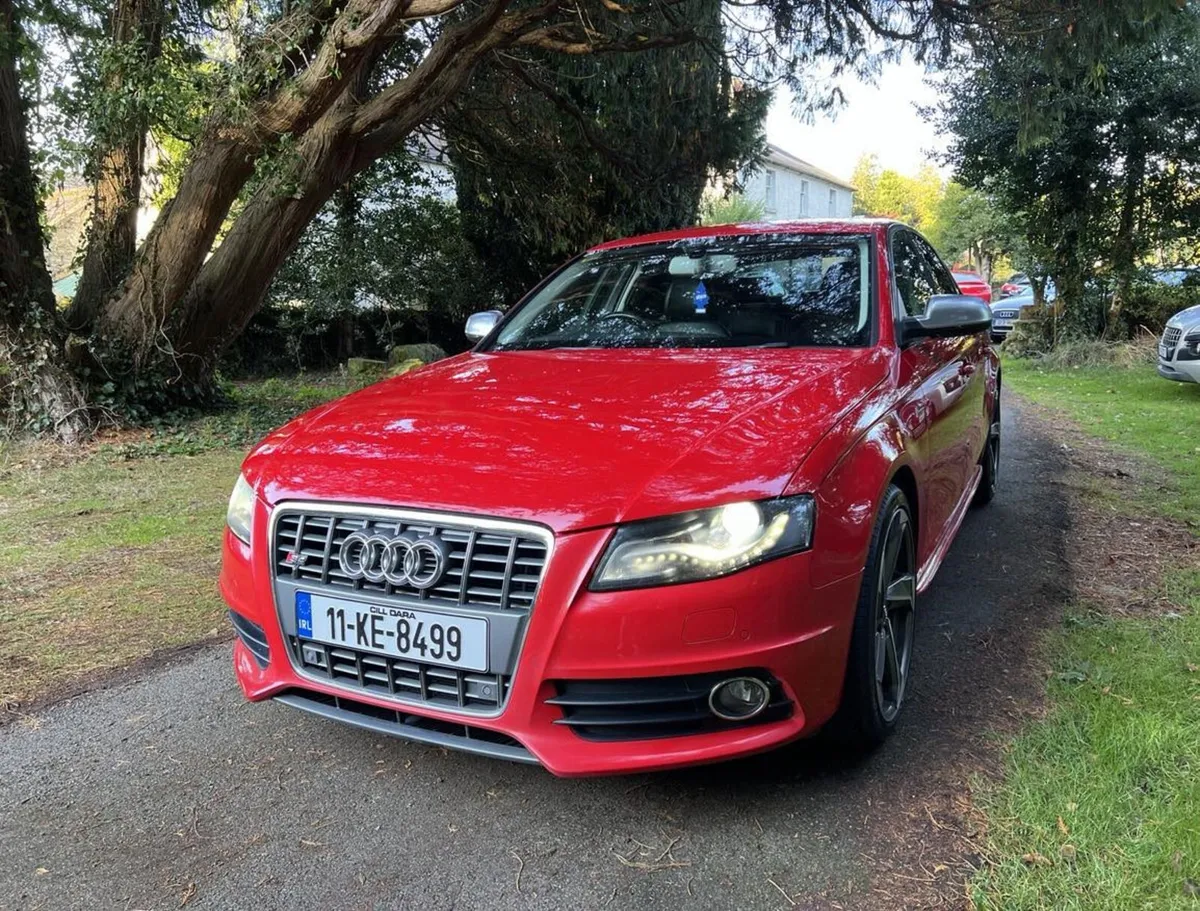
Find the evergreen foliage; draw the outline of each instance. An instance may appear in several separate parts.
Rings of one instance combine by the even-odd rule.
[[[712,175],[730,176],[759,155],[764,147],[763,123],[771,93],[736,81],[721,50],[725,42],[720,0],[687,0],[676,9],[696,32],[697,40],[681,46],[640,53],[591,56],[537,54],[518,60],[503,56],[480,69],[457,105],[442,119],[449,145],[466,234],[510,303],[568,257],[602,240],[694,224],[703,188]],[[597,28],[623,13],[603,10]]]

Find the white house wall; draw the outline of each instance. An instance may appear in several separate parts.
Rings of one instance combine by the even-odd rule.
[[[848,217],[852,214],[853,198],[852,190],[830,184],[819,178],[774,165],[766,164],[744,179],[744,195],[749,199],[758,201],[764,204],[764,217],[769,220],[809,217]],[[768,188],[771,172],[775,175],[774,206],[768,198]],[[830,204],[830,191],[834,193],[832,210]],[[807,182],[807,199],[803,188]]]

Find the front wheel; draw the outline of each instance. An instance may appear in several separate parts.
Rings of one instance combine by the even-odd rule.
[[[910,508],[904,493],[897,486],[889,486],[877,515],[864,573],[855,617],[842,701],[834,728],[857,748],[870,749],[880,744],[895,729],[908,689],[915,629],[916,583],[917,568],[914,530]]]
[[[992,418],[989,428],[988,439],[980,459],[982,474],[979,486],[972,501],[974,506],[984,506],[993,500],[997,492],[1000,462],[1001,436],[1001,412],[999,391],[997,391]]]

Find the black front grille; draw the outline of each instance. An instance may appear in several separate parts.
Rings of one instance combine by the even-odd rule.
[[[337,589],[403,597],[438,604],[527,612],[532,608],[547,560],[547,543],[541,538],[516,532],[473,528],[465,518],[460,526],[438,521],[294,511],[286,511],[277,519],[273,554],[277,578],[328,586]],[[439,537],[446,545],[449,553],[448,569],[440,584],[429,589],[349,578],[341,571],[338,555],[343,541],[353,532],[365,529],[391,537],[407,531]]]
[[[1018,316],[1018,311],[1014,310],[997,310],[992,312],[995,319],[1016,319]]]
[[[791,715],[793,707],[775,678],[761,670],[740,670],[699,675],[628,679],[562,681],[556,682],[557,694],[546,701],[562,709],[563,717],[554,723],[569,726],[583,738],[601,741],[642,740],[726,730],[785,719]],[[731,722],[720,719],[710,711],[708,699],[712,687],[722,680],[742,676],[756,677],[769,685],[771,695],[768,707],[757,716],[747,721]]]
[[[1177,327],[1172,327],[1168,326],[1165,329],[1161,338],[1161,343],[1166,347],[1168,351],[1173,351],[1177,345],[1182,335],[1182,329]]]
[[[229,615],[236,633],[241,641],[253,655],[260,666],[264,668],[270,663],[270,649],[264,631],[261,627],[231,610]]]
[[[412,662],[375,653],[321,643],[289,635],[288,642],[297,666],[310,674],[338,684],[348,684],[366,691],[417,703],[458,710],[490,711],[503,707],[509,688],[510,676],[501,674],[484,674]]]

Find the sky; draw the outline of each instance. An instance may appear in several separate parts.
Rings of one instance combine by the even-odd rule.
[[[881,166],[909,174],[915,173],[922,164],[933,163],[928,152],[944,150],[945,141],[917,112],[916,105],[930,105],[937,100],[937,90],[926,84],[924,68],[908,60],[886,65],[875,84],[863,83],[849,76],[843,78],[840,84],[847,103],[838,111],[829,115],[817,114],[812,124],[803,122],[792,112],[792,95],[785,89],[778,90],[767,119],[767,140],[798,157],[845,179],[849,179],[860,156],[872,153],[877,154]]]

